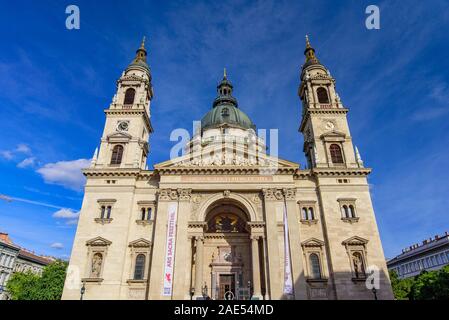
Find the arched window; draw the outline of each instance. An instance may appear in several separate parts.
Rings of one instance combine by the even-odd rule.
[[[112,153],[111,162],[112,165],[116,165],[121,163],[123,154],[123,146],[119,145],[116,145],[113,149]]]
[[[352,218],[356,218],[355,210],[353,205],[349,205],[349,209],[350,217]]]
[[[326,104],[330,103],[329,102],[329,97],[326,89],[322,87],[319,87],[317,90],[317,95],[319,103]]]
[[[303,207],[305,208],[302,208],[302,212],[303,220],[307,220],[308,218],[307,208]]]
[[[125,93],[124,104],[127,105],[132,105],[134,103],[135,93],[135,89],[131,88],[128,88]]]
[[[313,220],[315,219],[314,214],[313,208],[311,207],[309,207],[308,211],[309,215],[308,213],[309,220]]]
[[[343,158],[341,149],[339,145],[335,144],[331,144],[330,147],[330,152],[332,163],[343,163]]]
[[[111,213],[112,207],[111,206],[107,206],[107,211],[106,218],[109,219],[111,218]]]
[[[359,252],[354,252],[352,255],[352,260],[355,276],[357,278],[364,278],[365,276],[365,265],[362,254]]]
[[[347,218],[351,217],[349,215],[349,211],[347,205],[343,205],[342,208],[342,216],[343,218]]]
[[[321,278],[321,274],[320,261],[318,255],[315,253],[311,253],[309,256],[310,268],[310,272],[311,278],[315,279],[319,279]]]
[[[145,262],[145,255],[143,254],[138,254],[135,261],[134,278],[134,280],[141,280],[144,278]]]

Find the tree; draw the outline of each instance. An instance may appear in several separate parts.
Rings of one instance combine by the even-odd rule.
[[[66,276],[67,262],[58,260],[46,266],[43,271],[42,276],[38,276],[30,272],[24,273],[14,273],[8,282],[6,287],[12,300],[59,300],[61,297],[65,279]]]
[[[438,271],[429,271],[431,272],[424,271],[419,275],[415,277],[409,296],[411,300],[432,300],[436,299],[441,300],[449,300],[449,265],[448,265]]]
[[[413,284],[413,279],[411,278],[404,279],[400,279],[395,271],[390,271],[390,278],[393,291],[395,299],[400,300],[405,300],[409,298],[409,294],[412,286]]]
[[[25,273],[19,272],[15,273],[11,276],[6,285],[6,289],[11,300],[33,300],[34,292],[37,288],[40,277],[36,275],[29,271]]]

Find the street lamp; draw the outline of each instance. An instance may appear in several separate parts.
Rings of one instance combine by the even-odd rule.
[[[247,284],[248,288],[249,299],[250,301],[252,297],[251,282],[252,281],[248,280],[248,286]]]
[[[378,300],[377,295],[377,291],[375,287],[373,285],[372,291],[374,296],[374,300]]]
[[[85,292],[86,288],[85,290],[85,283],[83,282],[81,283],[83,284],[80,291],[81,295],[80,296],[80,300],[83,300],[83,296]]]
[[[195,294],[195,289],[192,287],[190,290],[190,300],[193,300],[194,292]]]

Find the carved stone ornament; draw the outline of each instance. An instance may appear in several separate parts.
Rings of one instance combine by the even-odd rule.
[[[283,193],[284,195],[286,200],[295,200],[296,196],[296,189],[294,188],[285,188],[283,189]]]
[[[283,195],[282,190],[273,188],[267,188],[269,189],[264,189],[262,190],[265,200],[283,200]]]
[[[252,196],[251,199],[252,202],[257,205],[261,203],[261,200],[258,194],[256,194]]]
[[[191,189],[178,189],[179,199],[179,200],[184,201],[190,201],[191,197]]]
[[[230,190],[225,190],[223,193],[224,197],[227,198],[230,196],[231,192]]]
[[[281,190],[276,190],[274,193],[275,198],[278,200],[282,200],[283,198],[283,194]]]
[[[166,201],[173,200],[177,200],[178,198],[178,194],[177,190],[171,189],[160,189],[159,192],[159,200]]]

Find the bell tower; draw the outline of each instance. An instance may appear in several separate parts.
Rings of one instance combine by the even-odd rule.
[[[352,141],[346,115],[348,110],[342,103],[337,92],[335,86],[336,82],[329,72],[319,61],[315,54],[315,49],[311,46],[308,36],[306,36],[306,47],[304,53],[306,58],[301,71],[301,82],[298,93],[302,103],[302,119],[299,130],[304,135],[304,144],[303,151],[306,156],[309,168],[361,168],[363,165],[359,152],[355,152]]]
[[[149,151],[149,137],[153,130],[150,119],[151,117],[151,101],[153,97],[153,93],[151,72],[147,62],[147,52],[145,48],[145,39],[144,37],[134,59],[131,63],[125,70],[117,81],[117,89],[110,105],[105,111],[106,116],[106,120],[99,150],[95,150],[94,156],[92,160],[91,168],[136,168],[145,169]]]

